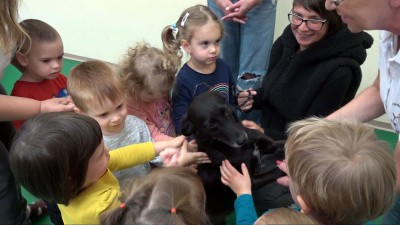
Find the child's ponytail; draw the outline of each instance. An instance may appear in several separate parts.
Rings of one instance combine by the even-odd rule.
[[[161,38],[162,38],[163,45],[163,49],[166,54],[170,55],[174,55],[178,56],[179,60],[179,62],[182,58],[182,53],[180,49],[180,43],[178,39],[176,38],[179,32],[178,28],[177,28],[176,24],[174,24],[165,27],[162,32]]]

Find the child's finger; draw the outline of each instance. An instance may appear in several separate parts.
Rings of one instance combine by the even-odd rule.
[[[250,176],[247,168],[245,164],[243,163],[241,164],[242,174],[245,176]]]

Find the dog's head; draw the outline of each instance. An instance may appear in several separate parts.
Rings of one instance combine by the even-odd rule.
[[[244,127],[238,118],[235,112],[235,109],[226,103],[225,98],[216,92],[206,92],[194,98],[182,120],[182,133],[186,136],[194,135],[198,137],[207,137],[221,142],[231,147],[236,148],[243,146],[247,140],[247,135]]]

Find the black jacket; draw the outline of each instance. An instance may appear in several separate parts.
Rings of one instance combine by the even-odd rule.
[[[253,109],[262,109],[263,113],[262,124],[266,134],[277,140],[286,138],[286,128],[290,122],[311,116],[326,116],[347,103],[354,97],[360,84],[362,75],[360,65],[366,60],[366,49],[372,45],[374,39],[366,32],[352,33],[344,25],[335,31],[328,33],[325,38],[311,47],[301,52],[297,52],[299,46],[293,34],[289,25],[275,42],[272,47],[268,71],[263,79],[262,86],[254,97]]]

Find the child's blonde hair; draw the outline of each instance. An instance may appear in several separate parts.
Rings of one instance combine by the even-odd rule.
[[[136,44],[136,46],[129,48],[125,57],[120,64],[120,72],[123,88],[127,96],[138,102],[150,101],[158,99],[168,94],[172,88],[175,76],[180,66],[180,59],[175,55],[166,54],[158,48],[152,47],[147,42],[141,42]]]
[[[126,198],[119,208],[104,213],[101,217],[101,224],[106,225],[117,224],[121,225],[128,224],[177,225],[201,225],[210,224],[208,217],[205,211],[205,194],[202,183],[197,175],[191,169],[179,167],[168,167],[170,168],[155,169],[148,176],[137,178],[130,186],[130,190],[124,193]]]
[[[207,6],[201,5],[195,5],[183,11],[178,20],[175,24],[166,26],[162,32],[162,39],[164,51],[168,53],[173,55],[177,55],[182,59],[182,53],[180,49],[181,41],[184,40],[190,42],[192,37],[193,31],[197,27],[205,25],[208,21],[214,21],[220,25],[221,37],[223,36],[224,30],[223,25],[221,21]]]
[[[288,130],[288,137],[285,147],[287,164],[293,190],[300,195],[314,214],[317,220],[326,224],[359,224],[367,220],[374,219],[385,212],[391,205],[395,195],[396,171],[395,162],[385,142],[377,140],[373,129],[359,123],[351,121],[333,121],[317,118],[309,118],[291,124]]]
[[[253,224],[255,225],[278,224],[307,225],[315,225],[319,223],[315,222],[312,218],[305,214],[288,208],[279,208],[266,213],[257,219],[257,221]]]
[[[68,92],[74,102],[75,106],[84,112],[88,112],[90,108],[96,105],[102,105],[107,99],[114,103],[124,98],[121,82],[114,68],[102,61],[87,61],[76,66],[71,70],[67,85]]]
[[[0,3],[0,49],[4,53],[10,52],[13,48],[14,44],[20,47],[26,42],[30,47],[31,41],[30,36],[26,32],[20,25],[17,21],[18,17],[18,8],[19,4],[18,0],[2,0]]]

